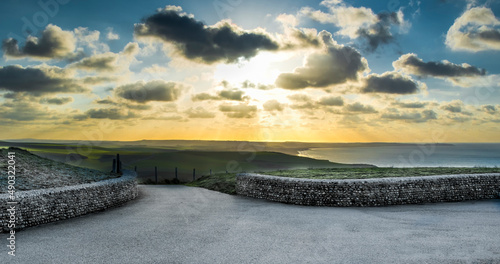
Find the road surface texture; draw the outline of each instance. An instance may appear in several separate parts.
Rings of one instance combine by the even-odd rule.
[[[8,256],[7,234],[0,234],[3,242],[0,263],[243,263],[455,263],[500,263],[500,200],[366,208],[344,208],[296,206],[237,196],[232,196],[199,188],[180,186],[140,186],[140,197],[124,206],[68,220],[26,229],[16,233],[16,257]]]

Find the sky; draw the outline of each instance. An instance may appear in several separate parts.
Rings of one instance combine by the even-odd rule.
[[[0,34],[2,41],[0,68],[0,139],[111,140],[129,141],[147,139],[228,140],[328,142],[500,142],[500,2],[473,0],[441,1],[393,0],[388,1],[308,0],[279,1],[247,0],[182,1],[50,0],[31,1],[5,0],[0,2]]]

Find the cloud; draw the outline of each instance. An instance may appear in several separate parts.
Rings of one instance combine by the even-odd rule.
[[[203,93],[197,94],[192,96],[192,101],[196,101],[215,100],[225,100],[242,101],[247,100],[250,98],[248,96],[244,96],[245,92],[237,89],[226,89],[217,92],[217,95],[212,95],[208,93]]]
[[[88,76],[81,79],[81,81],[85,84],[94,85],[99,84],[112,82],[117,80],[118,78],[119,77],[107,76]]]
[[[57,112],[51,110],[47,107],[39,104],[28,101],[17,101],[15,102],[6,102],[0,105],[0,113],[1,111],[0,119],[4,120],[19,121],[33,121],[50,120],[58,119]]]
[[[484,112],[492,115],[497,113],[498,111],[498,109],[493,105],[483,105],[481,108],[482,111]]]
[[[308,102],[312,101],[311,97],[306,94],[300,93],[298,94],[294,94],[287,96],[287,98],[293,101],[298,102]]]
[[[306,94],[301,93],[299,94],[295,94],[287,96],[288,99],[294,102],[294,103],[290,105],[290,108],[298,110],[311,110],[319,108],[319,105],[314,101],[313,101],[311,97]]]
[[[77,115],[73,117],[78,120],[93,119],[102,119],[119,120],[123,120],[140,117],[139,116],[131,111],[125,109],[117,108],[102,108],[98,109],[92,109],[88,110],[83,114]]]
[[[57,105],[63,105],[74,101],[73,97],[54,97],[52,98],[42,98],[40,101],[40,103],[43,103]]]
[[[437,114],[432,110],[424,110],[420,112],[414,112],[416,111],[408,112],[400,112],[396,109],[390,109],[390,111],[381,115],[381,118],[386,119],[393,120],[397,120],[406,122],[421,123],[437,119]]]
[[[87,47],[91,50],[91,54],[95,54],[103,52],[109,52],[110,50],[109,46],[105,43],[103,43],[99,41],[100,37],[100,32],[97,30],[89,30],[88,28],[84,27],[78,27],[73,30],[73,31],[78,43],[82,46],[86,46]]]
[[[217,115],[215,113],[207,111],[207,110],[201,107],[197,107],[196,109],[192,108],[188,109],[186,112],[189,118],[200,118],[204,119],[213,118]]]
[[[150,116],[142,118],[142,120],[153,120],[170,121],[178,121],[180,122],[187,121],[185,118],[179,115],[172,115],[162,116],[158,116],[154,115],[156,116]]]
[[[109,52],[102,54],[98,54],[90,57],[84,58],[81,60],[70,65],[76,68],[88,71],[106,71],[108,72],[115,71],[117,67],[118,54]]]
[[[235,89],[232,90],[223,90],[218,93],[219,96],[224,99],[232,100],[237,101],[241,101],[245,100],[249,98],[248,96],[243,96],[245,92]]]
[[[227,117],[234,118],[251,118],[255,117],[257,111],[257,107],[253,105],[242,104],[236,105],[235,105],[224,104],[219,106],[219,110],[224,113]]]
[[[441,108],[441,109],[454,113],[462,113],[464,105],[462,101],[458,100],[455,100],[447,104],[442,105]]]
[[[280,45],[280,49],[285,50],[301,48],[316,48],[321,47],[322,42],[321,37],[321,32],[319,35],[317,29],[313,28],[297,28],[298,23],[298,19],[296,16],[288,14],[281,14],[275,19],[283,25],[284,34],[278,34],[277,36],[279,40]]]
[[[113,32],[113,28],[112,27],[108,27],[107,29],[108,33],[107,32],[106,38],[109,40],[116,40],[120,39],[120,36],[117,34]]]
[[[402,10],[395,12],[383,12],[376,15],[372,9],[364,7],[355,7],[349,6],[341,1],[323,1],[321,4],[329,8],[329,12],[327,13],[307,7],[302,8],[299,13],[312,19],[324,24],[334,24],[341,29],[336,33],[353,39],[362,38],[366,40],[368,45],[368,50],[373,51],[378,48],[381,44],[386,44],[392,42],[394,38],[391,30],[392,26],[397,26],[402,32],[407,31],[410,25],[404,18]]]
[[[280,112],[284,110],[285,105],[283,104],[282,104],[276,100],[267,100],[263,105],[264,110],[269,112],[276,111]]]
[[[319,109],[323,108],[332,113],[340,114],[340,111],[336,110],[331,110],[330,107],[340,106],[344,106],[344,99],[339,96],[328,96],[322,97],[317,101],[313,100],[311,97],[306,94],[298,93],[300,94],[294,94],[287,97],[290,100],[294,102],[294,103],[290,105],[290,108],[297,110],[304,110],[306,113],[311,115],[314,114],[311,110]]]
[[[36,96],[52,93],[83,93],[89,91],[87,88],[79,84],[77,80],[70,77],[65,70],[57,67],[51,67],[47,66],[36,68],[24,68],[18,65],[10,65],[8,66],[0,67],[0,90],[6,90],[12,92],[26,92]]]
[[[400,94],[413,94],[419,92],[419,85],[410,78],[399,74],[394,72],[387,72],[381,75],[375,74],[369,75],[365,78],[361,88],[361,92],[366,93],[377,93]]]
[[[161,80],[155,80],[147,82],[141,81],[131,84],[124,85],[116,88],[114,92],[116,96],[138,103],[146,103],[152,101],[161,101],[166,102],[175,101],[179,98],[183,91],[187,90],[189,88],[182,84],[174,82],[168,82]]]
[[[342,97],[338,96],[330,96],[326,97],[321,97],[318,103],[319,104],[325,106],[342,106],[344,105],[344,101]]]
[[[460,65],[452,63],[447,61],[437,62],[429,61],[431,62],[423,62],[416,54],[410,53],[401,56],[397,61],[393,62],[393,66],[396,70],[400,70],[404,72],[409,74],[413,74],[418,76],[449,77],[467,77],[482,76],[486,74],[486,70],[475,67],[468,64],[464,63]]]
[[[445,44],[453,50],[458,50],[474,52],[489,50],[500,50],[500,20],[497,19],[491,9],[486,7],[475,7],[467,10],[459,17],[449,29],[446,36]]]
[[[364,114],[369,114],[376,113],[379,112],[375,110],[373,106],[368,105],[364,105],[358,102],[355,102],[355,103],[344,106],[344,110],[349,113]]]
[[[134,33],[137,38],[150,37],[161,40],[167,43],[173,44],[178,52],[188,59],[197,61],[209,64],[217,62],[235,63],[240,58],[250,58],[255,56],[260,50],[278,50],[279,46],[269,35],[260,30],[246,31],[233,24],[228,21],[222,21],[212,26],[208,26],[199,21],[195,20],[193,16],[182,12],[182,8],[173,6],[167,6],[166,8],[158,10],[156,14],[146,17],[142,23],[134,25]]]
[[[354,48],[339,45],[333,42],[330,36],[325,36],[325,47],[323,51],[311,54],[307,58],[304,66],[295,69],[294,73],[283,73],[279,75],[275,82],[276,87],[293,90],[302,89],[310,87],[321,88],[325,88],[329,86],[357,80],[359,75],[368,68],[366,60]]]
[[[243,82],[241,88],[245,89],[250,88],[262,90],[270,90],[276,88],[274,85],[269,84],[253,83],[248,80],[247,80]]]
[[[2,48],[5,56],[9,58],[17,58],[30,57],[36,59],[60,59],[74,56],[74,51],[76,47],[76,39],[72,32],[68,31],[63,31],[60,27],[50,24],[43,31],[40,38],[32,36],[28,36],[23,48],[19,48],[17,40],[12,38],[4,40],[2,44]]]
[[[416,102],[418,101],[410,102],[405,102],[397,101],[399,102],[394,102],[390,104],[396,106],[397,106],[401,108],[410,108],[414,109],[419,108],[423,108],[427,106],[429,104],[426,102]]]

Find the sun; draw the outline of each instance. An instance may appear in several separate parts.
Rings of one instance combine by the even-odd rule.
[[[273,52],[260,52],[258,55],[248,60],[242,58],[237,64],[223,64],[217,65],[214,74],[214,79],[218,81],[227,81],[233,84],[240,84],[246,81],[249,81],[255,84],[270,85],[274,84],[275,81],[279,74],[286,71],[282,68],[287,66],[286,61],[297,55],[290,52],[271,53]]]

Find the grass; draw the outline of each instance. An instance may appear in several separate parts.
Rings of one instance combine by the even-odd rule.
[[[235,185],[236,187],[236,173],[223,173],[219,174],[215,174],[210,176],[204,176],[194,181],[185,185],[189,186],[194,187],[199,187],[224,193],[231,194],[236,194]]]
[[[282,170],[267,172],[264,173],[267,175],[297,178],[320,179],[364,179],[375,178],[398,177],[430,176],[435,175],[462,174],[495,173],[500,173],[500,168],[472,167],[474,168],[440,167],[416,167],[412,168],[351,168],[347,169],[335,168],[309,169],[287,170]]]
[[[427,176],[437,175],[460,174],[495,173],[500,173],[500,168],[486,168],[482,167],[466,168],[434,167],[427,168],[421,167],[413,168],[332,168],[310,169],[283,170],[260,172],[263,174],[274,176],[290,177],[295,178],[320,179],[364,179],[375,178],[398,177]],[[193,182],[186,184],[188,186],[204,188],[229,194],[236,194],[235,188],[236,182],[236,173],[230,173],[228,174],[217,174],[210,176],[205,176]]]

